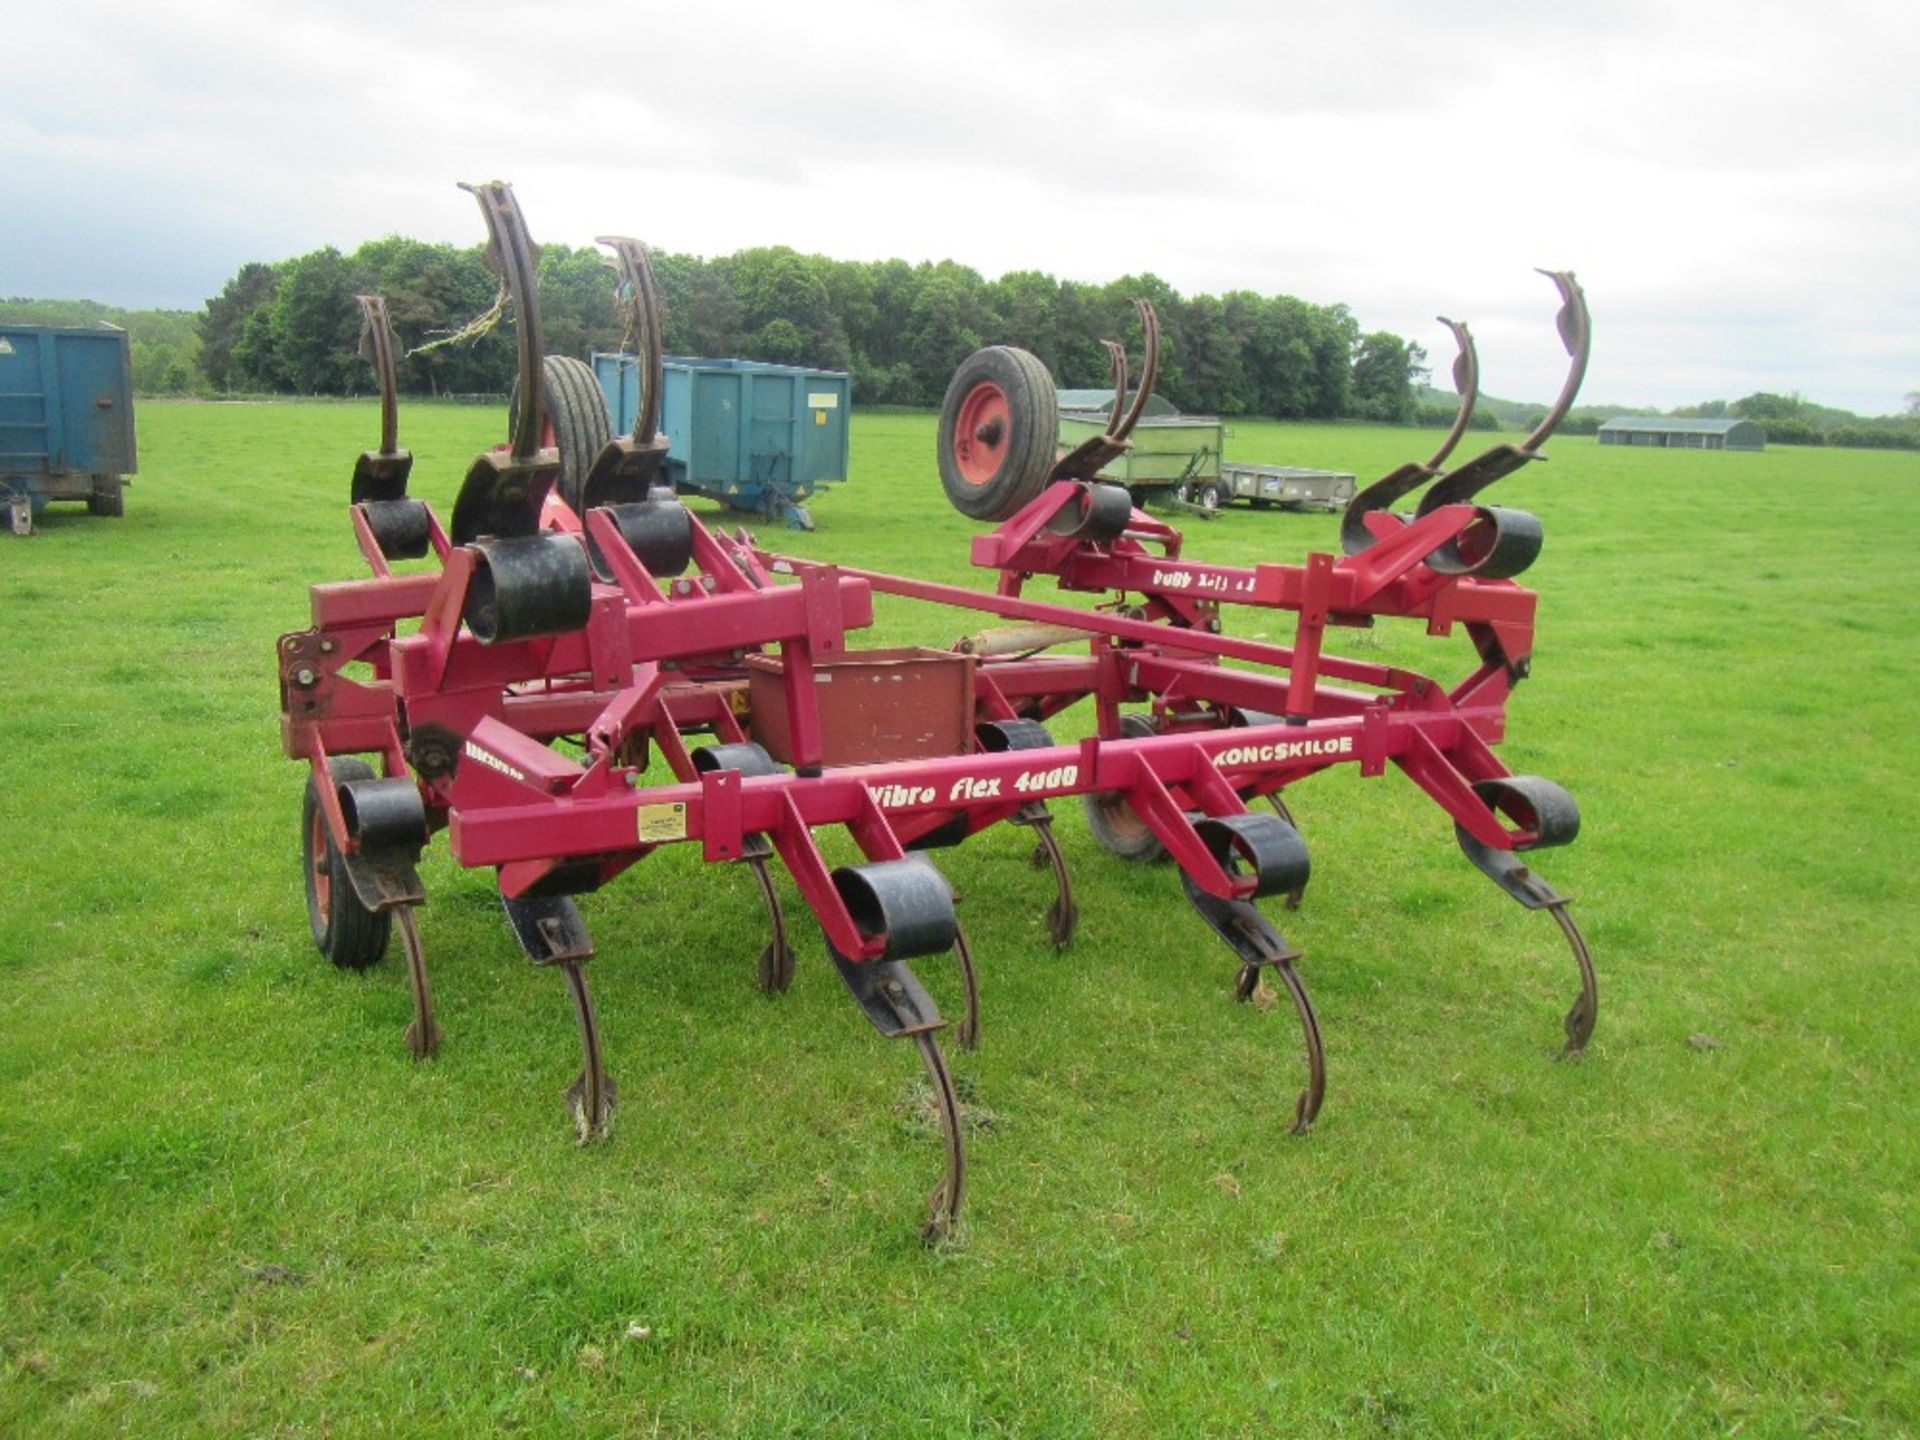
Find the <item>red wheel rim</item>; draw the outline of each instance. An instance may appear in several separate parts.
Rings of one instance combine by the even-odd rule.
[[[988,484],[999,471],[1006,452],[1009,436],[1009,408],[1006,393],[993,381],[981,381],[969,391],[958,410],[953,435],[953,458],[961,478],[968,484],[978,486]]]
[[[327,821],[323,810],[315,805],[310,825],[309,846],[312,893],[317,923],[324,927],[330,922],[331,876]]]

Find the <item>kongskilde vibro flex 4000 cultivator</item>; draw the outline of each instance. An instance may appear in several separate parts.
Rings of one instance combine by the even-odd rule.
[[[1115,403],[1105,433],[1060,456],[1052,378],[1031,354],[994,346],[963,362],[943,404],[937,458],[944,491],[962,513],[998,526],[973,540],[973,562],[999,573],[992,592],[803,560],[710,530],[657,483],[667,441],[658,431],[661,313],[644,246],[608,239],[646,385],[633,434],[614,436],[584,365],[543,355],[531,241],[508,186],[474,186],[516,323],[520,373],[509,443],[474,459],[447,522],[408,492],[412,457],[398,445],[391,333],[379,298],[362,299],[384,398],[382,443],[353,467],[350,515],[370,577],[312,587],[310,625],[279,644],[283,747],[311,767],[302,821],[310,921],[322,954],[353,969],[378,961],[398,920],[416,1002],[408,1043],[423,1057],[439,1045],[415,909],[425,900],[416,862],[439,829],[461,866],[494,868],[512,931],[529,958],[566,976],[585,1055],[569,1099],[582,1140],[606,1135],[616,1101],[582,967],[593,949],[576,901],[664,845],[697,844],[706,861],[750,866],[771,919],[759,983],[784,990],[794,962],[771,864],[788,870],[855,1002],[881,1033],[916,1045],[941,1114],[947,1158],[925,1233],[946,1235],[960,1212],[966,1179],[960,1108],[936,1034],[946,1023],[907,962],[951,951],[966,982],[961,1044],[978,1041],[978,982],[950,889],[927,855],[1001,821],[1029,827],[1056,886],[1048,923],[1056,946],[1071,939],[1077,912],[1047,802],[1077,795],[1098,842],[1126,859],[1171,858],[1190,904],[1236,956],[1243,999],[1271,972],[1295,1003],[1309,1061],[1294,1128],[1311,1127],[1326,1089],[1320,1030],[1289,945],[1254,902],[1276,896],[1296,905],[1310,873],[1307,849],[1280,796],[1286,787],[1336,764],[1404,772],[1450,815],[1466,857],[1523,906],[1550,911],[1572,946],[1582,985],[1565,1025],[1569,1053],[1585,1046],[1598,1009],[1592,965],[1565,900],[1522,857],[1575,838],[1578,809],[1558,784],[1508,773],[1494,755],[1510,690],[1530,670],[1536,595],[1513,581],[1539,554],[1542,527],[1531,514],[1480,503],[1482,490],[1532,461],[1576,397],[1589,349],[1587,310],[1571,275],[1552,274],[1571,371],[1551,414],[1527,437],[1447,470],[1478,387],[1471,337],[1455,322],[1460,416],[1435,456],[1393,472],[1357,496],[1341,524],[1341,554],[1311,553],[1303,564],[1208,565],[1183,558],[1181,534],[1092,477],[1124,449],[1159,362],[1155,313],[1138,306],[1145,351],[1136,387],[1121,345],[1109,342]],[[1402,668],[1330,654],[1327,630],[1414,619],[1438,636],[1465,626],[1478,662],[1451,686]],[[876,593],[982,612],[1005,621],[944,651],[856,650],[847,637],[872,621]],[[1220,625],[1230,605],[1292,613],[1291,644],[1232,638]],[[1057,745],[1045,722],[1090,698],[1096,733]],[[1038,578],[1109,601],[1093,610],[1027,597]],[[866,860],[830,867],[815,834],[839,826]],[[393,561],[432,556],[432,567],[396,574]],[[646,779],[655,749],[674,779]]]

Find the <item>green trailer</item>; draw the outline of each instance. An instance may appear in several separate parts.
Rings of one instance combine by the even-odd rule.
[[[1224,424],[1216,417],[1184,414],[1158,393],[1151,394],[1131,435],[1131,448],[1098,471],[1098,479],[1127,486],[1137,505],[1151,502],[1213,513],[1238,500],[1256,508],[1340,511],[1356,492],[1354,474],[1291,466],[1222,462]],[[1112,390],[1063,390],[1059,392],[1058,449],[1062,455],[1105,432],[1112,416]]]
[[[1099,479],[1126,486],[1137,503],[1170,503],[1185,489],[1191,494],[1219,479],[1224,426],[1217,417],[1182,414],[1159,394],[1152,394],[1131,435],[1131,448],[1097,472]],[[1112,407],[1112,390],[1060,390],[1058,447],[1063,454],[1106,431]]]

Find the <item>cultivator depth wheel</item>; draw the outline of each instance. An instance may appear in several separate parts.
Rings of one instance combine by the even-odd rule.
[[[1137,863],[1154,863],[1166,858],[1165,848],[1150,827],[1136,814],[1126,796],[1117,792],[1094,792],[1082,796],[1083,811],[1090,833],[1101,847],[1119,858]],[[1157,734],[1152,718],[1141,711],[1121,716],[1120,738],[1141,738]]]
[[[540,366],[548,417],[543,441],[558,449],[562,470],[557,488],[562,498],[577,511],[581,509],[581,490],[594,461],[612,437],[612,426],[607,403],[590,366],[572,356],[546,355]]]
[[[977,351],[958,367],[943,400],[937,451],[941,481],[951,503],[965,515],[979,520],[1004,520],[1033,500],[1048,483],[1058,436],[1058,400],[1052,377],[1036,356],[1014,347],[996,346]]]
[[[301,826],[306,895],[311,932],[321,954],[341,969],[364,970],[379,962],[387,948],[392,924],[389,913],[372,911],[362,905],[346,872],[345,863],[331,839],[324,810],[313,780],[309,778],[303,802]],[[374,779],[377,772],[362,760],[348,757],[332,759],[330,767],[335,784]]]

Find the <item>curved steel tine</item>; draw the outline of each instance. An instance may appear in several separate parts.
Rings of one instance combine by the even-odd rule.
[[[1116,441],[1128,439],[1143,413],[1157,379],[1160,356],[1159,328],[1156,314],[1149,301],[1137,298],[1134,302],[1143,333],[1142,371],[1131,406],[1113,437]]]
[[[1103,339],[1101,343],[1109,358],[1109,370],[1113,396],[1106,433],[1110,438],[1117,434],[1125,405],[1128,386],[1128,363],[1124,348],[1117,340]]]
[[[398,906],[397,914],[415,1007],[415,1018],[408,1027],[404,1037],[415,1060],[423,1060],[436,1054],[443,1036],[434,1019],[424,954],[413,906]]]
[[[1562,307],[1556,318],[1556,327],[1572,363],[1559,395],[1547,414],[1518,448],[1530,455],[1546,442],[1570,410],[1580,390],[1590,357],[1591,339],[1590,317],[1583,292],[1572,273],[1540,269],[1540,273],[1552,280],[1562,296]]]
[[[1458,347],[1452,370],[1456,391],[1460,398],[1460,404],[1447,436],[1424,467],[1430,472],[1437,472],[1456,447],[1466,431],[1478,398],[1479,371],[1476,346],[1466,324],[1440,315],[1439,321],[1451,330]]]
[[[929,1217],[919,1233],[930,1245],[949,1239],[955,1232],[964,1197],[966,1162],[959,1101],[942,1052],[932,1031],[921,1031],[913,1037],[932,1086],[940,1117],[946,1153],[946,1170],[928,1197]]]
[[[783,993],[790,987],[794,971],[794,960],[787,933],[783,908],[765,856],[750,854],[744,857],[754,875],[769,918],[771,933],[771,940],[762,950],[758,964],[758,982],[761,989],[769,993]]]
[[[1482,491],[1543,456],[1537,453],[1571,409],[1585,375],[1590,351],[1591,331],[1584,295],[1570,272],[1543,271],[1560,291],[1564,301],[1556,325],[1572,361],[1561,391],[1550,411],[1521,444],[1498,444],[1436,480],[1423,494],[1416,511],[1423,516],[1445,505],[1470,502]]]
[[[613,1109],[617,1103],[617,1087],[604,1070],[596,1019],[581,963],[574,959],[564,959],[558,962],[566,978],[579,1027],[583,1057],[582,1073],[566,1093],[580,1142],[585,1144],[604,1139],[610,1134]]]
[[[1599,1004],[1596,977],[1589,950],[1583,936],[1568,912],[1567,902],[1563,900],[1548,906],[1568,941],[1581,974],[1582,987],[1579,995],[1565,1017],[1564,1026],[1567,1038],[1562,1056],[1578,1055],[1588,1042],[1596,1024]]]
[[[539,453],[547,419],[541,368],[544,356],[544,342],[538,308],[535,248],[510,185],[502,181],[459,185],[478,199],[489,234],[487,258],[506,286],[514,308],[519,370],[516,421],[511,439],[511,456],[515,462],[528,463]]]
[[[1326,1081],[1324,1050],[1316,1015],[1303,983],[1289,960],[1282,959],[1274,966],[1292,997],[1302,1025],[1309,1065],[1309,1084],[1297,1099],[1293,1134],[1304,1134],[1311,1129],[1324,1100]]]
[[[664,363],[664,336],[661,301],[647,246],[635,238],[620,236],[601,236],[596,241],[615,251],[618,274],[628,293],[626,302],[642,365],[642,398],[632,438],[640,445],[649,444],[657,434]]]
[[[1048,913],[1047,920],[1051,943],[1056,950],[1063,949],[1070,943],[1077,927],[1078,911],[1072,892],[1070,877],[1064,857],[1052,828],[1050,813],[1042,805],[1030,821],[1037,841],[1031,863],[1037,868],[1045,866],[1051,868],[1056,886],[1056,898]]]
[[[372,364],[380,387],[382,407],[381,455],[397,454],[397,383],[392,330],[385,299],[378,295],[356,295],[356,301],[364,317],[372,352]]]
[[[969,942],[956,917],[954,943],[952,949],[962,981],[965,1001],[965,1012],[955,1029],[956,1040],[962,1048],[971,1051],[978,1048],[981,1022],[978,979]]]

